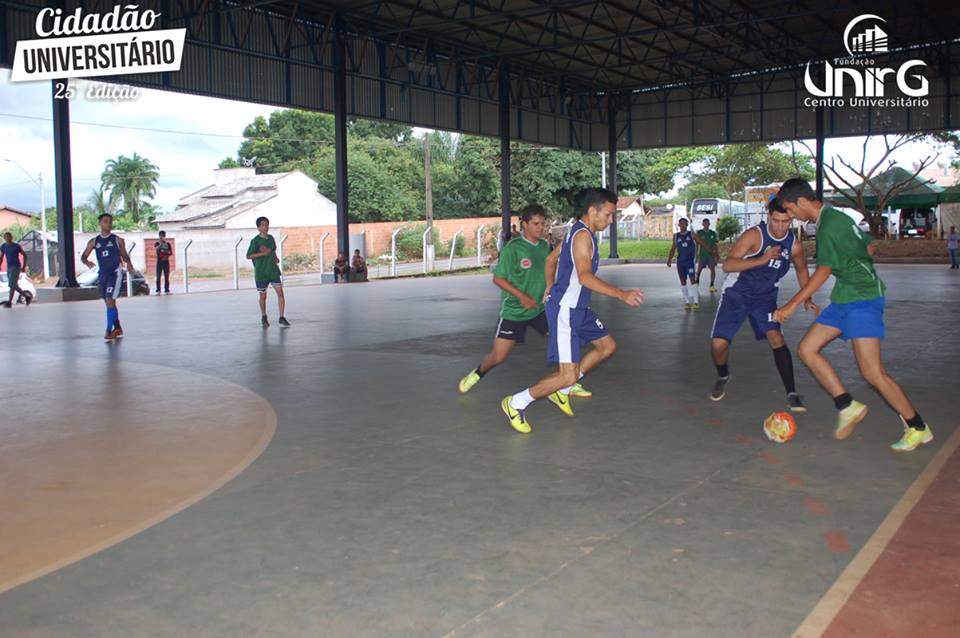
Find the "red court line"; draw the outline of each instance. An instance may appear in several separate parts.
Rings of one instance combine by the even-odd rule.
[[[953,452],[939,473],[930,485],[824,633],[824,638],[888,637],[893,638],[957,638],[960,634],[960,449]]]

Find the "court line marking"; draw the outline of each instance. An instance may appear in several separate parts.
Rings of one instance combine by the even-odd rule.
[[[793,638],[817,638],[824,633],[881,554],[886,548],[907,517],[951,456],[960,446],[960,427],[956,427],[951,435],[893,508],[850,563],[796,630],[792,633]]]

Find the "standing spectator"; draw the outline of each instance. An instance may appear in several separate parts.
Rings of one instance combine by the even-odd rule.
[[[365,260],[361,255],[359,249],[356,248],[352,259],[351,270],[353,277],[351,278],[357,281],[365,281],[367,278],[367,268]]]
[[[156,258],[156,294],[160,294],[161,275],[164,275],[164,292],[169,295],[170,291],[169,279],[170,277],[170,260],[173,250],[171,244],[166,239],[166,233],[162,229],[159,233],[159,241],[155,242]]]
[[[335,283],[342,282],[349,282],[349,263],[344,252],[339,252],[334,264],[334,271]]]
[[[12,308],[14,294],[19,293],[24,299],[28,306],[32,300],[32,295],[23,291],[19,286],[19,279],[21,271],[21,255],[23,259],[23,270],[26,271],[26,256],[20,244],[14,242],[12,234],[9,231],[3,234],[4,243],[0,247],[0,267],[6,260],[6,269],[9,288],[9,296],[8,301],[1,304],[7,308]]]
[[[960,265],[957,258],[958,243],[960,243],[960,236],[958,234],[955,226],[951,226],[947,239],[947,246],[951,261],[951,269],[960,269]]]

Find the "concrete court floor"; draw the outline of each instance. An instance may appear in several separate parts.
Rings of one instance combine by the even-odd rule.
[[[600,275],[621,286],[642,286],[648,300],[636,311],[604,298],[593,305],[621,345],[613,360],[585,380],[596,398],[577,402],[572,420],[545,401],[530,408],[533,435],[515,435],[499,412],[499,398],[528,385],[545,371],[544,344],[536,335],[465,397],[456,392],[456,382],[483,354],[493,334],[499,299],[487,275],[288,289],[290,330],[259,328],[255,295],[248,291],[119,300],[127,339],[114,345],[103,344],[101,302],[33,306],[0,313],[0,356],[33,354],[151,364],[210,375],[254,390],[273,404],[278,430],[262,456],[230,483],[197,504],[116,546],[0,595],[0,636],[514,636],[789,637],[956,427],[960,277],[939,266],[881,266],[888,286],[886,362],[932,425],[938,440],[913,454],[896,456],[887,449],[901,429],[896,418],[856,375],[851,352],[840,344],[829,352],[854,394],[871,405],[871,415],[845,443],[831,440],[832,404],[797,360],[798,382],[809,403],[796,440],[781,447],[763,440],[760,419],[782,406],[782,392],[767,346],[755,343],[745,327],[734,347],[728,397],[716,405],[707,398],[714,371],[708,359],[708,337],[717,297],[705,297],[701,313],[683,313],[675,272],[659,265],[603,267]],[[176,404],[178,399],[148,377],[135,380],[144,405]],[[785,330],[794,346],[810,319],[799,312]],[[790,274],[782,297],[797,288]]]

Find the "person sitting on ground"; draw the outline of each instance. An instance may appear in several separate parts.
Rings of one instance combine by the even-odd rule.
[[[344,252],[339,252],[334,264],[334,279],[335,283],[348,281],[349,269],[349,263]]]
[[[352,279],[359,281],[367,280],[367,268],[365,260],[361,255],[359,249],[355,249],[351,265]]]

